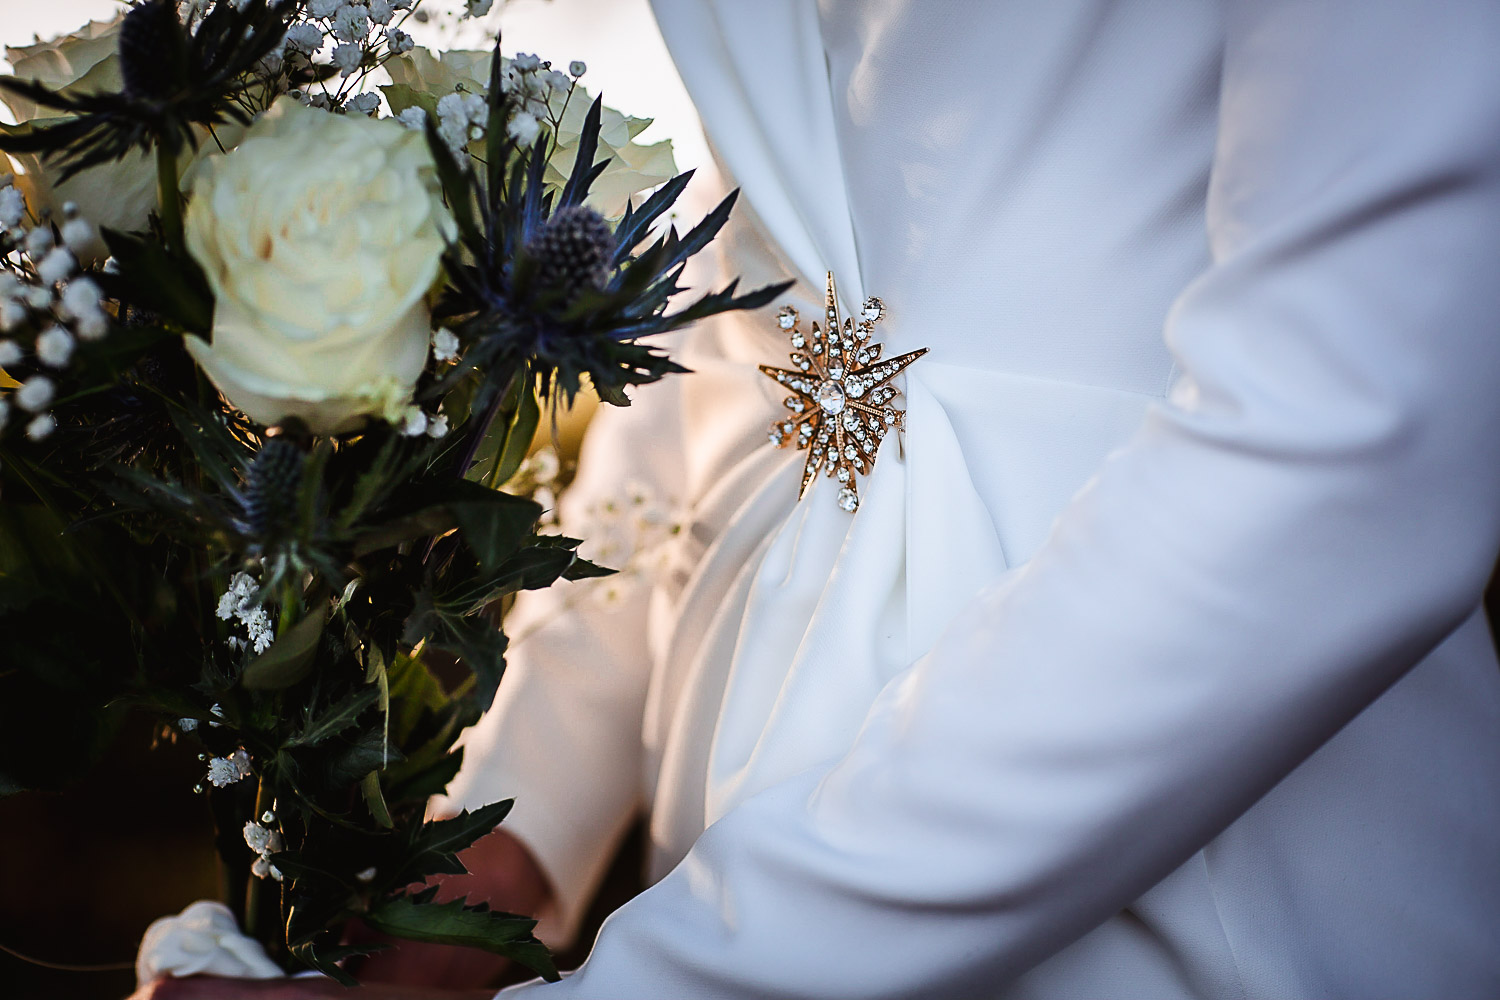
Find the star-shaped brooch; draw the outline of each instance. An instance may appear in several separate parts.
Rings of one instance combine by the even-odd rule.
[[[926,348],[881,361],[882,345],[869,341],[875,325],[884,317],[882,300],[870,296],[862,305],[859,322],[840,318],[833,273],[827,275],[826,329],[813,321],[809,335],[801,331],[797,309],[787,305],[777,314],[778,326],[790,335],[792,370],[759,365],[761,371],[794,393],[783,402],[790,414],[772,423],[769,440],[778,447],[794,446],[808,450],[799,492],[799,500],[822,468],[842,485],[836,500],[841,508],[852,513],[860,504],[855,475],[869,475],[880,443],[889,427],[902,427],[905,413],[894,405],[900,393],[890,381],[927,352]]]

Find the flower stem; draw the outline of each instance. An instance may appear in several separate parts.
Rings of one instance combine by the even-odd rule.
[[[184,246],[182,211],[178,177],[177,158],[164,144],[157,143],[156,152],[158,201],[158,210],[165,238],[169,249],[180,252]]]

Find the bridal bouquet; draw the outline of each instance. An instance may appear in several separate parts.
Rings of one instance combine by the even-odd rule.
[[[0,135],[15,169],[0,184],[0,790],[54,787],[88,763],[125,707],[155,712],[166,738],[197,743],[231,910],[283,969],[310,967],[347,982],[344,924],[353,917],[390,936],[487,948],[555,976],[529,921],[460,900],[438,904],[423,879],[464,870],[455,854],[503,820],[508,801],[433,822],[424,811],[461,765],[455,740],[491,703],[505,663],[499,612],[509,594],[609,572],[577,557],[578,540],[539,532],[542,505],[504,489],[523,461],[545,402],[568,401],[586,385],[607,403],[629,404],[625,390],[683,370],[644,339],[723,311],[763,306],[783,288],[737,294],[734,284],[672,310],[683,266],[725,223],[733,196],[683,236],[657,223],[685,187],[666,149],[633,143],[644,124],[606,109],[580,86],[581,63],[559,71],[533,57],[421,50],[401,28],[421,0],[213,0],[179,4],[152,0],[58,42],[13,51],[18,75],[0,80],[0,94],[23,122]]]

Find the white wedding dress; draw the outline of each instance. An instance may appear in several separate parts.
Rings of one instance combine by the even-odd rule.
[[[691,510],[661,578],[614,608],[568,607],[566,584],[518,608],[519,642],[496,708],[476,732],[455,801],[518,800],[507,827],[530,845],[559,890],[554,928],[565,935],[631,815],[649,811],[654,886],[610,918],[584,968],[560,984],[517,988],[543,998],[1490,998],[1500,996],[1500,676],[1478,603],[1500,541],[1500,14],[1493,2],[1267,2],[655,0],[660,25],[725,167],[746,194],[723,252],[750,283],[794,273],[803,316],[818,315],[824,270],[836,272],[846,311],[874,293],[890,308],[877,333],[889,354],[931,348],[906,374],[907,433],[888,435],[853,517],[838,508],[828,479],[797,501],[801,456],[765,442],[782,395],[753,365],[786,363],[787,342],[768,311],[709,324],[683,341],[694,374],[641,390],[632,409],[604,414],[590,435],[571,514],[634,477]]]

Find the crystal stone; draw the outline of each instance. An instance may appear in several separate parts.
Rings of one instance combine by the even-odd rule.
[[[844,467],[840,467],[837,471],[837,478],[842,483],[848,483],[851,477],[851,474],[848,468]]]
[[[781,309],[777,317],[777,322],[781,329],[786,330],[790,330],[796,325],[798,318],[798,314],[796,309],[790,306],[786,306]]]
[[[863,319],[868,322],[874,322],[879,320],[883,315],[884,308],[882,302],[879,298],[872,296],[866,299],[863,305],[861,314]]]
[[[849,397],[857,399],[863,396],[866,387],[862,380],[850,377],[845,384],[845,388]]]
[[[806,342],[804,337],[800,332],[793,334],[791,341],[792,345],[797,348],[801,348],[804,347]]]
[[[859,498],[853,489],[846,487],[840,490],[838,497],[838,503],[841,509],[852,513],[859,507]]]
[[[817,388],[816,399],[823,411],[831,415],[836,415],[844,410],[846,403],[846,395],[844,386],[835,381],[826,381]]]

